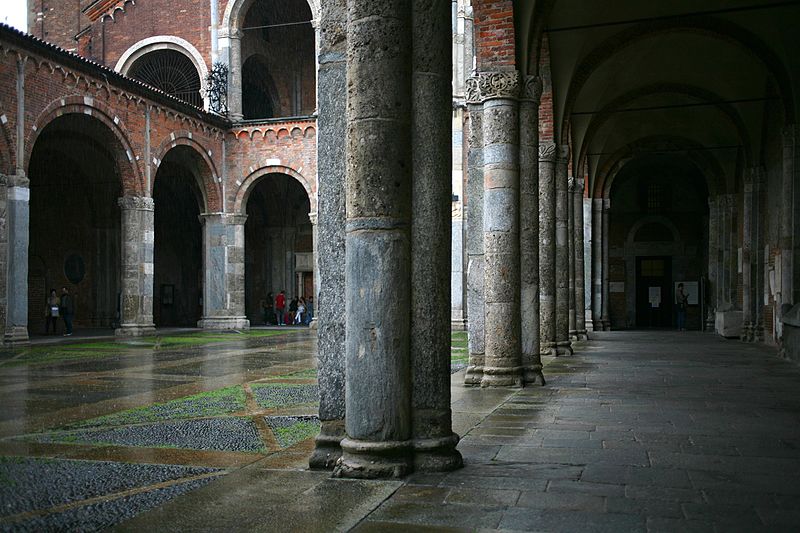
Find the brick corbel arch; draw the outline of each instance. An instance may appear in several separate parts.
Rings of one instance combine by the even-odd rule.
[[[243,181],[237,192],[234,203],[233,212],[240,214],[246,214],[246,207],[249,196],[257,184],[269,174],[285,174],[295,179],[304,188],[309,199],[312,213],[316,212],[317,199],[315,191],[310,181],[304,176],[290,167],[276,165],[274,166],[264,166],[254,170]]]
[[[204,206],[200,206],[202,212],[222,212],[222,197],[219,176],[214,163],[208,154],[208,150],[193,138],[191,133],[187,131],[178,131],[171,134],[159,145],[154,154],[154,163],[158,169],[163,160],[170,151],[179,146],[185,146],[191,148],[198,158],[204,162],[206,168],[201,168],[200,182],[197,183],[203,198]],[[152,182],[151,187],[155,188],[155,178]],[[153,189],[148,192],[152,197]]]
[[[27,174],[30,164],[30,160],[36,141],[42,130],[54,120],[64,115],[75,114],[87,115],[99,121],[112,133],[113,139],[110,144],[120,173],[122,196],[146,196],[146,189],[143,178],[143,174],[138,157],[126,133],[128,129],[119,117],[109,106],[91,97],[74,95],[67,97],[61,98],[48,105],[38,116],[26,137],[25,144],[24,168]]]

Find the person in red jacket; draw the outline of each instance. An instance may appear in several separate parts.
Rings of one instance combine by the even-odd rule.
[[[286,300],[285,291],[282,289],[275,299],[275,309],[277,317],[277,325],[284,325],[284,311],[286,304]]]

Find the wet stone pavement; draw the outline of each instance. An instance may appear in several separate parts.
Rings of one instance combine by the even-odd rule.
[[[192,345],[187,341],[112,351],[90,359],[34,354],[26,365],[18,356],[0,357],[0,531],[116,529],[126,531],[195,530],[308,531],[504,530],[509,531],[800,531],[800,368],[777,358],[771,349],[693,332],[617,332],[596,334],[594,340],[580,345],[578,355],[546,360],[547,387],[518,390],[485,390],[462,387],[463,370],[452,375],[453,428],[463,436],[459,447],[467,466],[450,474],[415,474],[402,481],[333,480],[324,472],[310,472],[304,467],[316,430],[314,332],[294,331],[275,337],[251,337]],[[461,363],[463,340],[454,341],[454,363]]]

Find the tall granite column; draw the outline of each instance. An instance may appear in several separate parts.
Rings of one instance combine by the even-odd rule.
[[[484,170],[484,240],[485,274],[485,356],[484,373],[481,386],[522,386],[520,291],[519,172],[519,127],[518,100],[520,92],[519,72],[481,72],[479,79],[483,108]]]
[[[591,242],[592,254],[592,331],[603,331],[602,317],[603,279],[602,227],[603,207],[603,198],[592,198],[592,242]]]
[[[602,268],[602,307],[601,316],[602,328],[605,332],[611,329],[610,310],[610,293],[609,260],[609,233],[610,211],[610,199],[605,197],[602,201],[601,226]]]
[[[243,74],[242,69],[243,63],[241,46],[243,35],[242,31],[235,31],[227,35],[229,46],[228,94],[227,98],[229,117],[232,121],[237,122],[243,120],[243,104],[242,91],[243,93],[242,78]]]
[[[204,273],[203,296],[203,316],[197,327],[216,330],[236,330],[249,328],[249,320],[245,317],[244,292],[244,227],[247,216],[220,213],[200,214],[200,219],[203,225],[203,257]]]
[[[450,3],[446,0],[412,0],[413,51],[412,56],[412,198],[411,255],[412,272],[410,349],[413,462],[415,471],[433,472],[448,471],[461,467],[463,463],[460,453],[455,449],[459,439],[452,429],[450,384],[451,334],[451,270],[452,248],[441,244],[442,236],[450,234],[452,222],[451,212],[452,190],[451,174],[452,154],[451,119],[452,107],[451,16]]]
[[[120,326],[116,331],[116,335],[129,336],[137,336],[155,333],[153,317],[154,249],[154,203],[152,198],[144,197],[125,196],[117,200],[121,210],[121,240],[122,244],[121,271],[122,296]]]
[[[555,216],[555,171],[556,145],[552,143],[540,143],[539,148],[539,266],[540,310],[540,353],[544,355],[557,355],[556,348],[556,327],[555,318],[556,292],[555,257],[556,253]]]
[[[576,278],[575,258],[576,254],[575,239],[574,240],[575,230],[574,205],[575,177],[568,175],[567,216],[568,270],[568,336],[571,341],[577,341],[575,288]]]
[[[483,370],[485,358],[485,330],[484,269],[483,226],[484,186],[483,165],[483,109],[480,99],[478,77],[466,79],[466,99],[469,119],[466,196],[466,227],[467,285],[468,346],[469,358],[465,376],[465,385],[479,385],[483,377]]]
[[[753,174],[753,169],[745,169],[743,188],[742,262],[743,304],[742,302],[743,319],[740,340],[747,342],[752,342],[753,315],[752,302],[753,293],[751,255],[753,221],[753,186],[752,182]]]
[[[555,265],[556,297],[556,329],[555,338],[557,355],[569,355],[573,353],[569,332],[569,267],[568,224],[570,216],[568,201],[568,160],[570,153],[568,145],[559,146],[555,168],[555,194],[556,198],[555,213],[556,242]]]
[[[315,310],[318,320],[318,367],[320,432],[315,439],[315,448],[309,462],[311,468],[332,469],[341,455],[340,441],[345,437],[345,329],[346,315],[343,304],[345,300],[345,139],[347,134],[346,111],[346,46],[347,11],[346,0],[327,0],[320,4],[319,21],[317,152],[318,192],[317,220],[318,248],[317,264],[319,284]]]
[[[784,128],[782,137],[783,143],[783,165],[782,169],[780,235],[779,244],[781,251],[781,278],[780,283],[781,289],[779,311],[783,304],[793,305],[799,301],[794,298],[794,291],[800,287],[795,288],[793,271],[794,267],[794,255],[795,241],[800,239],[795,237],[795,204],[794,200],[796,183],[795,177],[797,158],[800,157],[800,152],[797,148],[799,127],[792,123]]]
[[[19,175],[10,177],[5,180],[6,205],[5,218],[7,229],[7,250],[6,306],[4,343],[12,346],[27,343],[29,339],[28,334],[28,259],[30,208],[30,191],[28,178]]]
[[[719,208],[720,200],[720,196],[709,196],[708,202],[709,210],[708,235],[708,270],[709,288],[708,292],[709,298],[708,306],[709,310],[705,325],[706,331],[713,331],[715,322],[715,312],[720,307],[718,297],[719,277],[720,279],[719,266],[720,220],[720,212]]]
[[[762,206],[763,199],[762,195],[765,172],[763,167],[755,167],[753,171],[753,177],[752,181],[753,187],[753,214],[752,218],[754,227],[752,228],[753,238],[753,243],[751,248],[753,289],[752,305],[753,309],[752,320],[752,342],[764,342],[764,305],[765,255],[764,251],[766,219]]]
[[[412,97],[412,0],[388,2],[367,2],[351,0],[347,2],[347,111],[345,287],[346,309],[346,438],[341,441],[342,455],[334,475],[361,478],[402,477],[411,470],[412,433],[410,356],[412,163],[411,137]]]
[[[525,78],[520,104],[520,235],[521,283],[521,326],[523,382],[544,385],[540,352],[539,283],[539,228],[538,219],[539,207],[538,122],[538,109],[542,91],[542,83],[539,77],[530,76]]]
[[[575,181],[573,205],[574,235],[573,233],[575,270],[575,298],[576,339],[583,341],[588,339],[586,324],[585,303],[586,298],[585,289],[585,258],[584,253],[585,249],[584,238],[584,191],[585,181],[583,176],[576,176]]]

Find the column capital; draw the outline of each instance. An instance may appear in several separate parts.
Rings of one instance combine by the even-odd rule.
[[[480,93],[480,89],[478,81],[478,77],[471,77],[466,79],[465,84],[465,100],[468,105],[479,105],[481,102]]]
[[[154,211],[154,200],[148,197],[130,196],[125,196],[118,199],[117,204],[124,210],[131,210]]]
[[[585,178],[582,176],[577,176],[573,178],[575,182],[575,192],[580,194],[583,195],[583,193],[585,185]]]
[[[602,206],[604,211],[606,211],[610,210],[611,205],[610,198],[604,198],[602,199],[603,203]]]
[[[524,76],[522,91],[520,98],[521,101],[530,101],[539,104],[543,90],[543,85],[541,77],[537,76]]]
[[[247,219],[247,215],[224,213],[201,213],[198,218],[202,224],[208,221],[216,222],[225,225],[244,225]]]
[[[576,181],[574,177],[570,176],[569,178],[568,176],[568,190],[571,194],[572,193],[576,190]]]
[[[552,142],[544,142],[539,144],[539,162],[554,162],[556,158],[556,144]]]
[[[313,212],[309,212],[308,216],[310,221],[312,225],[317,225],[318,221],[318,213],[315,211],[311,211]]]
[[[0,174],[0,185],[5,185],[9,188],[30,188],[30,180],[23,174],[18,174],[6,175]]]
[[[480,93],[481,101],[485,101],[493,99],[518,99],[520,94],[520,76],[518,71],[501,71],[483,72],[479,73],[478,82]]]

